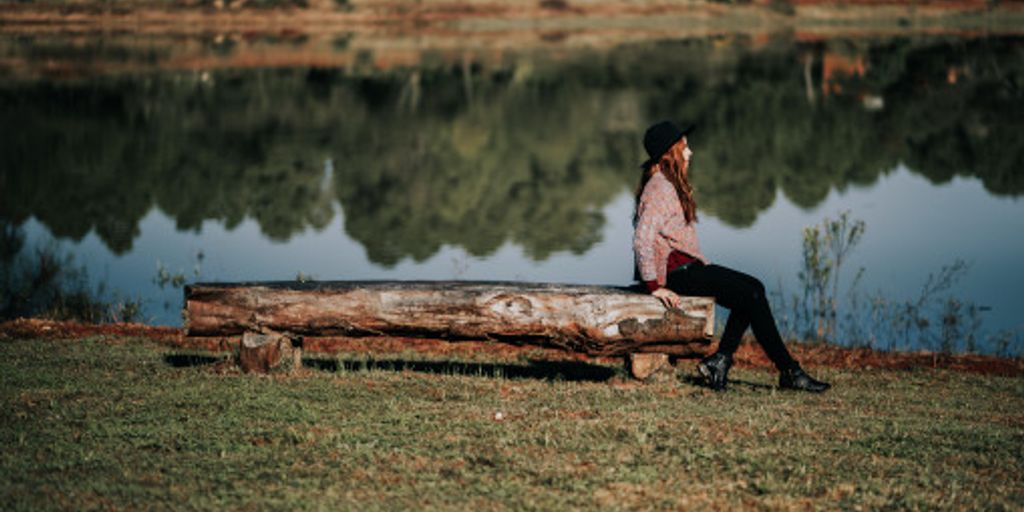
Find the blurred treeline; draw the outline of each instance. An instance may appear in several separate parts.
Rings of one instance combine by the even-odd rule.
[[[604,220],[600,208],[636,183],[643,128],[662,117],[697,122],[693,179],[702,212],[737,226],[750,225],[780,191],[802,208],[817,205],[833,189],[869,184],[901,163],[937,183],[959,176],[977,176],[993,195],[1024,194],[1024,138],[1018,135],[1024,108],[1024,40],[934,38],[796,43],[783,41],[756,46],[739,41],[698,40],[626,45],[611,50],[451,60],[426,54],[416,68],[266,69],[108,76],[62,81],[0,81],[0,219],[18,224],[34,215],[58,236],[79,239],[92,230],[117,254],[130,250],[142,218],[155,206],[176,220],[179,229],[196,229],[211,218],[232,227],[251,216],[271,239],[284,240],[305,229],[326,227],[340,202],[346,232],[365,246],[372,261],[389,266],[407,257],[424,260],[448,243],[482,256],[511,241],[539,260],[556,251],[584,252],[599,239]]]

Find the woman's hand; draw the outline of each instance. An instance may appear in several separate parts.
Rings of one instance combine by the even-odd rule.
[[[674,308],[678,308],[681,302],[681,298],[674,292],[668,288],[662,287],[651,293],[660,300],[666,308],[670,309]]]

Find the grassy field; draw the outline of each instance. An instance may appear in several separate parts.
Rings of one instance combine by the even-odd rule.
[[[1024,379],[934,370],[814,370],[837,386],[823,396],[778,392],[773,372],[740,369],[730,393],[714,394],[693,384],[684,370],[676,380],[640,385],[625,380],[618,368],[575,362],[536,363],[465,357],[458,361],[406,354],[373,361],[352,353],[307,360],[303,375],[254,376],[218,371],[221,354],[184,353],[137,338],[68,341],[12,340],[0,342],[0,501],[5,509],[169,508],[334,509],[608,509],[717,507],[796,508],[1020,509],[1024,502]]]

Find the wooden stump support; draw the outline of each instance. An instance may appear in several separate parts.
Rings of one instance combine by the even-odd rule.
[[[634,352],[627,355],[625,359],[626,369],[633,378],[640,380],[650,380],[659,375],[672,373],[673,368],[670,363],[668,355],[664,353],[638,353]]]
[[[238,358],[238,363],[243,372],[267,373],[280,365],[284,355],[290,353],[292,360],[291,370],[294,374],[301,368],[303,348],[302,337],[288,336],[275,333],[271,334],[261,334],[253,332],[245,332],[239,345]]]

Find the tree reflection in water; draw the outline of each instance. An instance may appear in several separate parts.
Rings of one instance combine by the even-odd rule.
[[[526,57],[498,63],[441,64],[391,70],[297,69],[227,70],[210,74],[170,73],[98,77],[74,81],[29,81],[10,79],[0,82],[0,123],[7,128],[0,142],[0,219],[19,224],[34,215],[57,236],[79,240],[93,229],[114,253],[126,253],[139,233],[139,221],[154,205],[175,219],[179,230],[198,230],[204,220],[220,220],[230,228],[251,216],[269,239],[284,240],[305,229],[326,227],[340,202],[348,234],[365,246],[372,261],[389,267],[406,258],[425,261],[443,245],[461,246],[474,255],[487,255],[509,241],[539,261],[556,251],[585,252],[598,241],[605,221],[600,208],[634,184],[641,156],[640,135],[647,123],[665,117],[696,121],[694,182],[702,210],[734,226],[748,226],[772,203],[779,189],[801,208],[818,206],[831,190],[872,183],[901,162],[937,184],[958,176],[977,176],[992,195],[1024,194],[1024,140],[1016,134],[1024,107],[1022,39],[938,39],[737,46],[724,51],[703,40],[621,46],[605,52],[580,51],[560,58]]]

